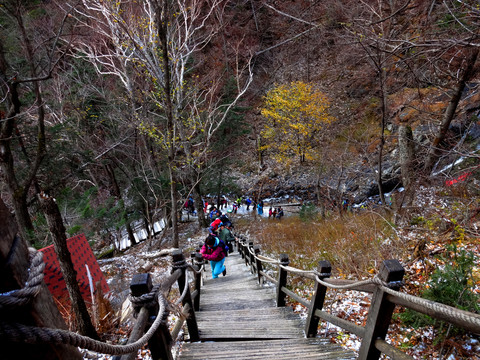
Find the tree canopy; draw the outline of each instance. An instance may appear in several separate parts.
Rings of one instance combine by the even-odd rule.
[[[262,135],[266,143],[261,146],[261,150],[271,150],[274,158],[282,162],[289,159],[293,156],[297,156],[301,162],[314,159],[314,151],[318,144],[324,128],[334,121],[334,117],[329,114],[330,102],[325,94],[315,88],[312,84],[297,81],[286,85],[279,85],[270,90],[264,98],[264,103],[260,113],[267,120]]]

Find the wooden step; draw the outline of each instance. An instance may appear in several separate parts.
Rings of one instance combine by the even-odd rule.
[[[276,307],[275,300],[276,296],[275,289],[268,285],[259,285],[257,277],[251,274],[249,268],[245,266],[244,261],[238,254],[233,254],[226,259],[227,275],[212,280],[208,264],[206,278],[200,292],[200,311],[195,313],[201,342],[184,343],[178,358],[182,360],[217,359],[260,359],[264,360],[331,359],[355,359],[354,353],[330,342],[326,339],[314,338],[305,338],[304,329],[305,325],[298,315],[289,307]]]
[[[251,360],[260,359],[264,360],[321,359],[356,359],[355,355],[352,351],[344,350],[339,346],[331,343],[325,339],[310,339],[303,338],[299,339],[278,340],[260,341],[242,341],[220,342],[185,343],[182,347],[179,358],[183,360],[211,360],[222,359],[229,360],[233,359],[238,360]]]

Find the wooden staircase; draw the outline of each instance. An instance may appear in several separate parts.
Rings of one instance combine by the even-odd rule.
[[[183,360],[218,359],[350,359],[357,358],[353,352],[331,343],[327,339],[315,338],[305,338],[304,325],[298,315],[294,313],[290,307],[276,307],[275,300],[275,288],[267,285],[260,286],[256,277],[252,275],[239,254],[235,253],[226,258],[227,276],[216,279],[211,279],[210,267],[207,263],[206,279],[202,290],[200,300],[200,310],[196,314],[200,338],[200,342],[187,342],[183,344],[178,358]]]

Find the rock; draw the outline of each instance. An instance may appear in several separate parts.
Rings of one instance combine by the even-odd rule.
[[[127,298],[123,303],[120,312],[120,323],[122,323],[126,321],[132,314],[133,312],[133,308],[131,303],[129,299]]]
[[[143,267],[143,268],[145,272],[149,272],[151,271],[153,267],[153,262],[152,264],[149,260]]]

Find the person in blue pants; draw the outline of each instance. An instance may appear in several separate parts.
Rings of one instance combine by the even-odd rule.
[[[203,258],[209,261],[211,266],[213,279],[217,278],[221,274],[226,275],[226,268],[224,264],[226,255],[225,250],[221,245],[221,241],[213,234],[209,234],[206,239],[204,243],[200,252],[202,254]]]

